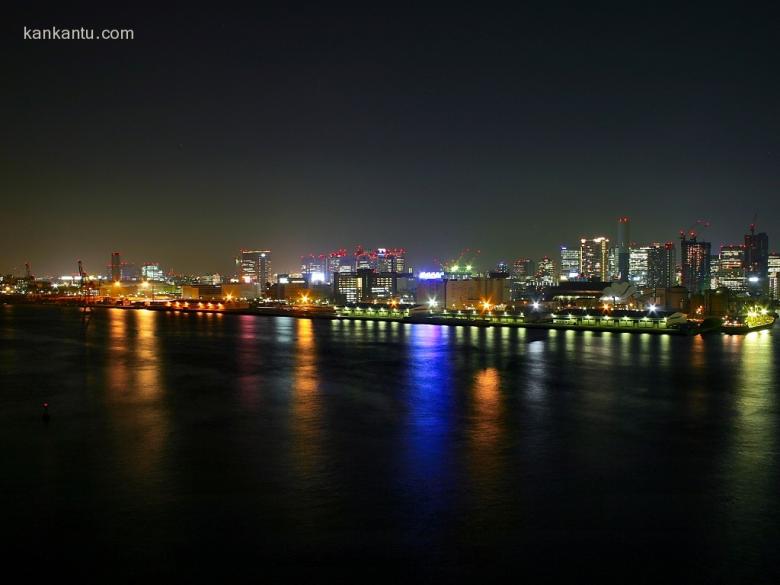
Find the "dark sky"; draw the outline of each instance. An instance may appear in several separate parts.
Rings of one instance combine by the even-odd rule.
[[[758,4],[720,9],[710,3],[680,11],[679,3],[540,3],[508,10],[500,4],[476,3],[420,7],[420,3],[364,3],[362,8],[262,2],[241,10],[222,3],[147,6],[103,2],[100,9],[34,6],[3,18],[0,272],[19,270],[28,259],[37,274],[71,272],[80,257],[93,272],[106,264],[113,249],[135,262],[156,260],[180,272],[230,271],[232,258],[240,247],[271,247],[277,271],[295,268],[300,254],[346,247],[404,246],[417,266],[433,268],[433,259],[456,256],[464,248],[480,249],[483,267],[500,259],[547,254],[585,234],[613,236],[618,215],[632,217],[632,240],[668,240],[701,217],[713,222],[707,237],[715,244],[739,240],[756,212],[773,248],[780,247],[780,20]],[[23,41],[23,27],[133,27],[133,41]]]

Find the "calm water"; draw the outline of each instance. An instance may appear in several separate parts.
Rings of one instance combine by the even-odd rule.
[[[579,582],[606,575],[627,583],[678,580],[709,582],[778,582],[780,575],[775,557],[780,540],[779,377],[780,329],[748,335],[686,338],[585,332],[529,332],[514,330],[106,310],[96,312],[84,337],[76,309],[0,306],[0,440],[5,552],[34,576],[48,571],[129,579],[165,576],[180,580],[209,575],[315,582],[325,579],[445,582],[460,577],[548,580],[572,576]],[[51,422],[41,420],[41,402],[50,401]]]

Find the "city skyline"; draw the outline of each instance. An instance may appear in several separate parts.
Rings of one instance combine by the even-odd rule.
[[[81,257],[88,266],[104,265],[103,251],[116,249],[140,259],[161,259],[181,272],[223,269],[233,251],[249,246],[272,246],[279,266],[292,266],[299,255],[345,243],[402,242],[420,267],[467,247],[480,248],[484,257],[543,256],[569,240],[572,233],[598,234],[612,228],[613,214],[643,219],[633,227],[636,241],[669,240],[698,217],[712,222],[708,238],[715,246],[732,241],[757,212],[759,229],[779,234],[780,120],[776,115],[780,86],[775,70],[772,21],[755,10],[675,8],[673,16],[662,7],[579,11],[520,7],[498,14],[419,7],[411,20],[396,14],[331,7],[244,9],[219,17],[189,8],[184,22],[173,12],[150,15],[126,14],[118,20],[136,32],[133,41],[98,43],[23,40],[21,29],[70,22],[86,25],[117,24],[114,6],[85,11],[65,5],[45,13],[20,5],[8,16],[21,34],[4,38],[8,89],[0,98],[5,111],[15,112],[5,125],[3,187],[7,221],[0,233],[0,266],[6,271],[30,261],[43,273],[58,272]]]
[[[528,258],[535,262],[547,258],[553,259],[558,270],[562,270],[560,252],[563,247],[578,251],[581,239],[607,238],[609,249],[618,249],[621,228],[625,219],[630,223],[629,245],[631,249],[654,244],[672,242],[680,253],[680,236],[683,230],[678,230],[673,237],[641,239],[633,236],[638,224],[627,216],[615,216],[611,229],[581,233],[537,256],[521,250],[514,254],[488,257],[477,247],[454,250],[440,258],[431,257],[421,250],[404,250],[408,264],[417,271],[436,271],[445,263],[454,259],[460,254],[468,254],[477,271],[493,270],[501,262],[511,263],[519,259]],[[111,274],[114,254],[119,253],[125,263],[130,258],[131,263],[140,267],[149,264],[159,265],[168,273],[183,275],[208,274],[220,274],[227,277],[239,274],[237,262],[242,252],[254,246],[242,246],[221,260],[222,269],[207,267],[195,260],[193,270],[181,270],[165,258],[141,258],[120,250],[112,250],[108,261],[92,263],[84,261],[89,274]],[[345,248],[342,243],[321,250],[299,253],[290,264],[284,264],[274,246],[259,246],[274,255],[274,268],[269,274],[299,273],[304,259],[341,251],[351,256],[360,249],[373,250],[374,246],[364,246],[360,244]],[[684,230],[687,235],[692,230],[696,232],[699,240],[711,244],[711,255],[717,255],[722,247],[744,246],[743,240],[753,225],[748,225],[741,234],[736,234],[728,240],[716,242],[710,236],[713,227],[708,221],[698,220]],[[48,271],[39,267],[47,264],[46,259],[41,263],[25,258],[12,267],[0,269],[0,274],[24,275],[28,262],[33,268],[32,272],[37,276],[53,277],[78,273],[76,262],[83,257],[79,256],[60,269]],[[769,252],[777,252],[777,247],[769,233]],[[91,251],[82,258],[93,258],[107,254]],[[758,233],[768,233],[759,226],[754,226]],[[419,262],[414,259],[427,257],[428,261]]]

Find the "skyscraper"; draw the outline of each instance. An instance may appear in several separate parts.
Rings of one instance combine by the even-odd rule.
[[[545,256],[538,262],[535,274],[535,279],[538,285],[543,286],[552,286],[555,282],[555,268],[554,261],[550,258]]]
[[[598,237],[590,239],[582,238],[580,249],[580,274],[585,278],[591,280],[595,279],[605,281],[608,279],[608,267],[609,239],[605,237]]]
[[[649,278],[649,270],[651,246],[635,246],[630,249],[629,258],[629,268],[627,274],[627,280],[639,288],[647,286]]]
[[[745,258],[745,275],[747,279],[747,284],[748,290],[752,293],[764,293],[768,291],[768,266],[769,250],[768,237],[766,233],[755,233],[755,224],[750,224],[750,233],[744,236]]]
[[[769,290],[770,296],[774,299],[780,299],[780,253],[776,252],[768,254],[768,272]]]
[[[657,243],[651,244],[648,252],[647,281],[647,286],[652,289],[659,288],[669,288],[675,285],[676,279],[676,249],[673,242],[666,242],[665,244]]]
[[[681,278],[681,282],[682,286],[686,287],[691,294],[701,293],[710,288],[710,260],[711,242],[698,242],[696,236],[692,233],[689,239],[684,232],[681,235],[681,261],[682,265]]]
[[[718,286],[722,286],[735,291],[745,291],[747,287],[747,283],[745,269],[745,245],[722,245],[719,252]]]
[[[619,217],[618,224],[616,249],[617,276],[619,281],[628,281],[630,270],[630,249],[631,245],[630,238],[630,221],[628,217]]]
[[[119,252],[113,252],[111,255],[111,262],[110,266],[111,274],[111,280],[114,282],[119,282],[122,276],[121,273],[121,260]]]
[[[581,255],[579,249],[571,248],[565,246],[561,246],[560,251],[560,272],[559,276],[560,280],[577,280],[580,276]]]
[[[248,284],[255,284],[264,287],[271,282],[271,250],[241,250],[239,261],[239,278],[241,282]]]

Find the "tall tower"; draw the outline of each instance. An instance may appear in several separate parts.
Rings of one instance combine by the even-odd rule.
[[[618,279],[622,282],[629,281],[630,257],[630,219],[624,216],[618,219],[617,241],[616,243],[617,265]]]
[[[111,272],[111,280],[114,282],[119,282],[121,279],[121,260],[119,252],[112,252],[111,257],[111,262],[110,266]]]
[[[587,279],[592,280],[597,279],[603,282],[608,279],[609,238],[603,237],[598,237],[591,239],[582,238],[580,249],[580,273]]]
[[[239,262],[239,278],[241,282],[248,284],[255,284],[264,287],[271,281],[271,250],[241,250]]]
[[[681,262],[682,266],[681,279],[681,284],[688,289],[689,293],[694,294],[701,293],[710,288],[710,283],[711,273],[710,264],[711,242],[698,242],[695,233],[692,232],[689,239],[684,232],[681,235]]]
[[[744,261],[744,266],[748,289],[752,294],[765,293],[768,291],[768,270],[769,250],[768,237],[766,233],[755,233],[755,224],[751,224],[749,228],[750,233],[744,236],[744,246],[745,250]]]
[[[676,250],[673,242],[666,242],[665,244],[657,243],[652,243],[648,256],[648,287],[653,289],[658,288],[669,288],[674,286],[676,278]]]

